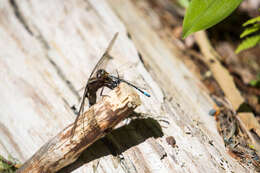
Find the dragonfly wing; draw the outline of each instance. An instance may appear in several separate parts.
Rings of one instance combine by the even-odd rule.
[[[111,50],[113,46],[118,35],[118,31],[113,37],[108,46],[106,50],[95,66],[90,75],[89,79],[95,74],[97,70],[102,69],[104,69],[107,64],[108,61],[112,58],[109,54],[109,53]]]
[[[73,137],[77,123],[77,120],[78,122],[80,116],[84,113],[85,100],[87,96],[88,90],[88,84],[93,75],[95,74],[97,70],[102,68],[102,67],[106,66],[109,59],[111,59],[111,56],[109,54],[110,50],[111,50],[118,35],[118,31],[113,37],[108,46],[106,50],[95,66],[91,73],[85,86],[84,92],[80,106],[80,110],[79,108],[78,114],[75,120],[74,125],[71,132]]]
[[[85,98],[86,100],[87,92],[88,90],[87,85],[86,85],[83,96],[82,101],[80,105],[80,108],[77,114],[77,116],[74,122],[74,123],[71,133],[73,138],[74,132],[75,134],[75,129],[77,125],[77,120],[78,122],[79,118],[84,112]]]
[[[85,87],[83,96],[82,101],[83,102],[85,98],[87,93],[85,93],[87,87],[91,78],[94,76],[95,76],[96,72],[100,69],[105,69],[105,68],[107,65],[109,60],[113,58],[109,55],[109,54],[113,46],[118,35],[118,31],[113,37],[108,46],[106,50],[93,69],[91,73],[85,86],[78,90],[81,91]]]
[[[106,50],[93,69],[91,73],[85,86],[86,87],[82,87],[78,90],[79,92],[84,89],[85,91],[90,79],[94,76],[95,76],[96,72],[100,69],[105,69],[105,68],[107,65],[109,60],[113,58],[109,55],[110,50],[111,50],[118,35],[118,31],[113,37],[108,46]]]

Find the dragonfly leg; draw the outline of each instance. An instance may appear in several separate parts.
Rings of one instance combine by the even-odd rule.
[[[101,97],[103,95],[104,87],[102,87],[100,94]]]
[[[119,74],[117,68],[116,70],[117,74],[117,78],[119,78]]]
[[[103,93],[104,87],[102,87],[100,94],[100,96],[105,97],[111,97],[108,95],[103,95]]]

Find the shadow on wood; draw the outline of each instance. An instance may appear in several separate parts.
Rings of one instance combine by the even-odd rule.
[[[151,137],[158,138],[164,136],[160,125],[155,119],[149,118],[144,119],[138,119],[132,120],[130,124],[119,128],[109,133],[104,137],[95,142],[95,143],[84,151],[76,162],[66,167],[59,171],[59,173],[65,173],[70,172],[78,168],[87,163],[100,158],[107,155],[111,154],[115,156],[119,155],[130,148],[139,144],[143,142],[147,139]]]

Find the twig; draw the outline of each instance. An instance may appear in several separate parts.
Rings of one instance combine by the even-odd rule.
[[[105,97],[100,101],[87,110],[82,117],[78,121],[73,138],[71,138],[71,130],[74,124],[72,124],[67,127],[56,136],[39,149],[17,172],[19,173],[30,172],[55,172],[59,170],[69,164],[75,161],[84,150],[97,140],[106,134],[107,131],[113,128],[117,124],[131,113],[135,108],[141,104],[139,96],[136,93],[132,88],[123,83],[116,88],[110,92],[108,96]],[[83,124],[86,126],[83,128]]]

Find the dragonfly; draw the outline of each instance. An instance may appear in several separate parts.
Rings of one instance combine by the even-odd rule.
[[[74,125],[71,132],[72,132],[72,137],[73,137],[77,123],[79,119],[79,117],[83,115],[84,111],[85,103],[85,99],[88,99],[89,103],[89,107],[90,107],[96,103],[97,97],[97,91],[102,87],[101,94],[102,95],[103,88],[106,87],[112,90],[118,86],[121,82],[123,82],[134,88],[143,94],[148,97],[152,96],[135,85],[128,81],[123,79],[118,76],[113,75],[107,72],[104,68],[108,62],[112,58],[109,53],[111,50],[118,36],[118,31],[113,37],[109,44],[107,48],[95,66],[91,73],[85,86],[83,95],[79,110],[77,113],[77,116],[74,122]]]

